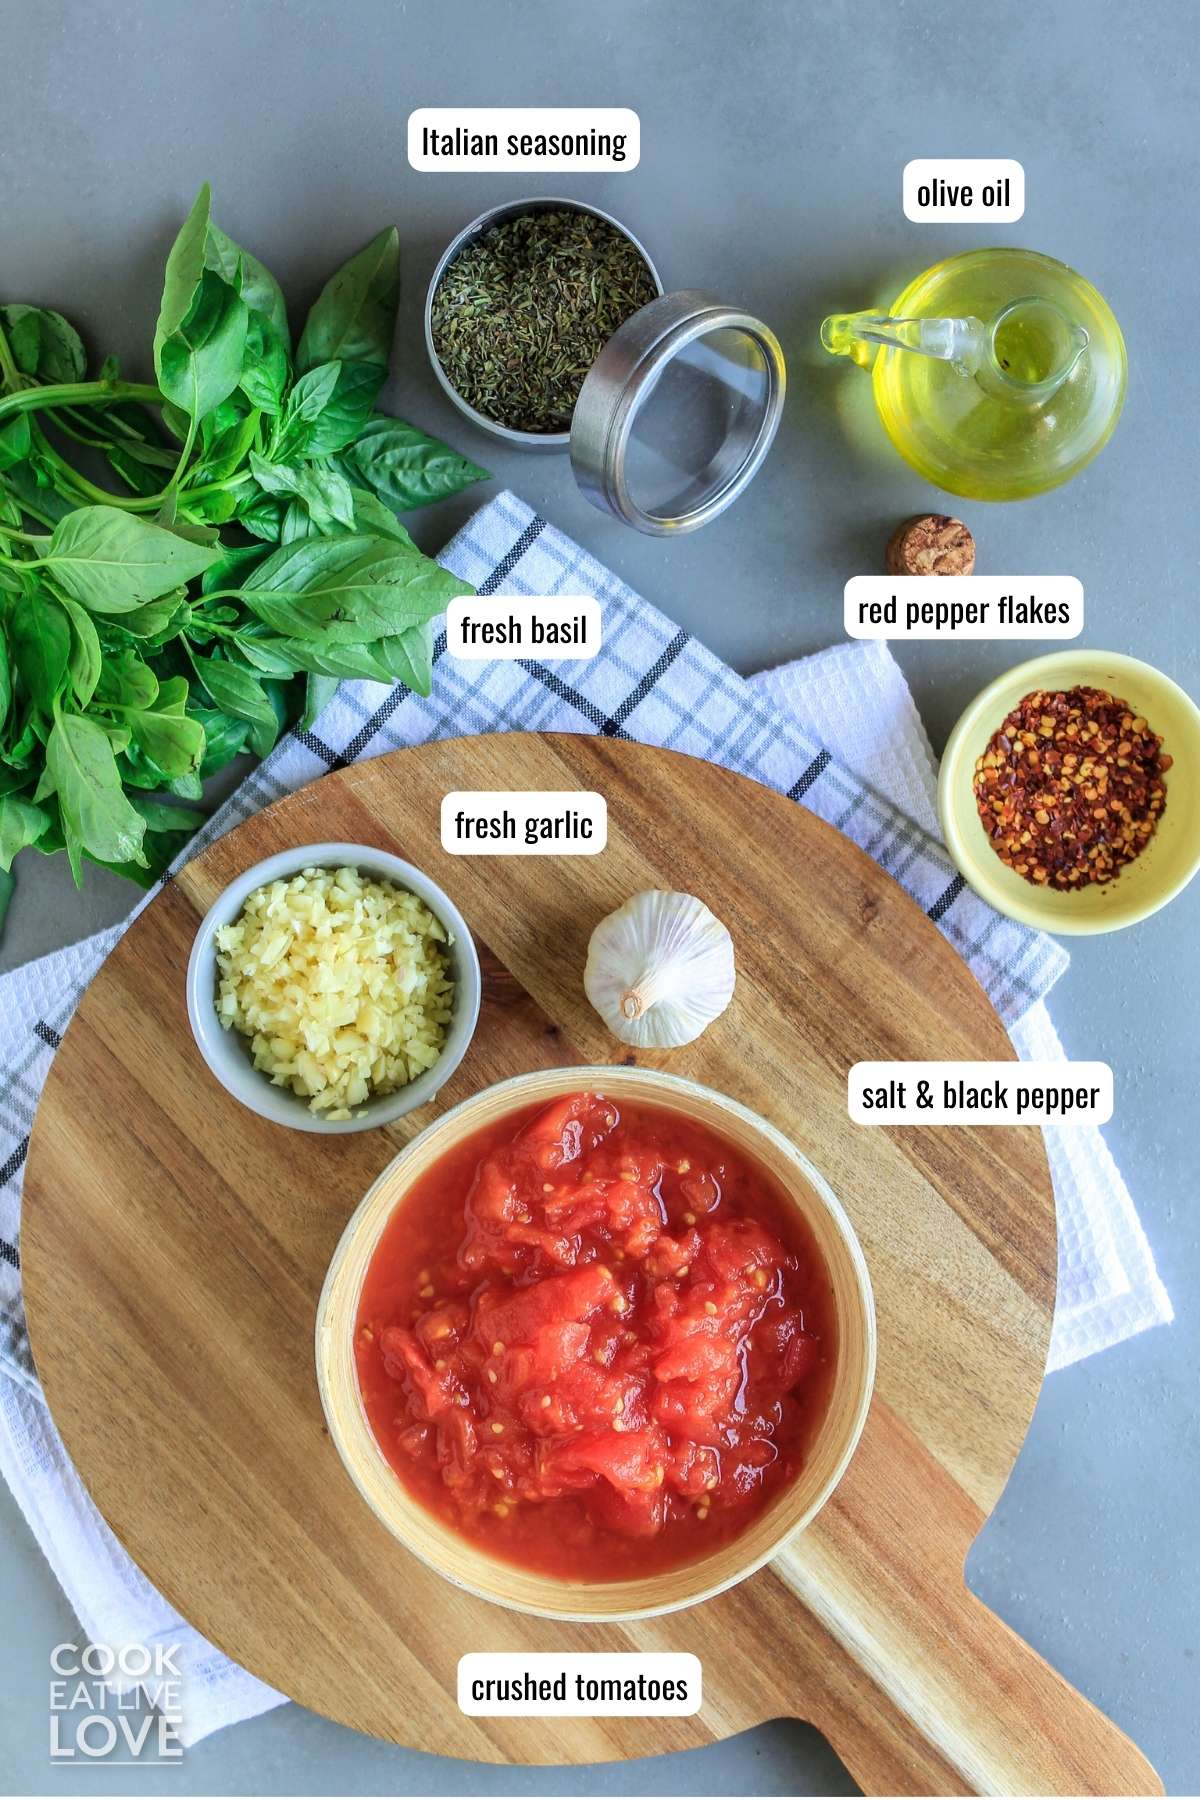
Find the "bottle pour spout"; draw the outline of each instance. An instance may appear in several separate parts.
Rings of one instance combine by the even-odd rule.
[[[975,318],[897,318],[870,311],[827,316],[821,327],[821,343],[831,354],[850,357],[860,366],[870,366],[877,347],[903,350],[954,364],[963,374],[976,371],[986,351],[988,332],[982,322]]]
[[[869,311],[828,316],[821,326],[822,344],[833,355],[848,356],[861,367],[870,367],[879,348],[906,351],[949,363],[963,376],[975,376],[991,395],[1009,404],[1044,404],[1072,373],[1089,345],[1089,332],[1053,301],[1032,297],[1013,300],[986,324],[973,316],[912,318],[892,317]]]

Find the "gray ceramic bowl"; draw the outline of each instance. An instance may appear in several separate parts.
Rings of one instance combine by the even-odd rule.
[[[188,965],[186,991],[189,1020],[198,1048],[211,1072],[230,1094],[263,1118],[300,1130],[331,1135],[369,1130],[388,1123],[431,1101],[464,1057],[475,1031],[481,1000],[481,975],[474,943],[464,919],[442,889],[425,874],[396,856],[362,845],[335,842],[300,845],[257,863],[229,885],[208,912],[197,931]],[[455,995],[452,1022],[437,1064],[397,1092],[366,1102],[360,1117],[330,1121],[310,1112],[305,1099],[275,1084],[251,1062],[247,1040],[236,1030],[221,1026],[215,1007],[217,972],[214,938],[217,929],[238,919],[248,895],[259,886],[313,867],[354,867],[365,875],[386,879],[418,896],[438,918],[450,934]]]

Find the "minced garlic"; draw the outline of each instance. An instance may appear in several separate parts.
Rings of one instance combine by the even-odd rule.
[[[413,894],[389,882],[365,877],[353,868],[310,868],[286,880],[277,880],[251,892],[238,920],[215,933],[219,977],[217,1009],[221,1024],[248,1037],[255,1067],[308,1101],[309,1110],[332,1120],[346,1119],[370,1098],[398,1090],[438,1061],[451,1019],[453,999],[446,930],[426,905]]]

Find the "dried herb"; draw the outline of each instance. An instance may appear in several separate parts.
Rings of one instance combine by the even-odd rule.
[[[434,348],[450,384],[473,409],[509,428],[532,433],[556,433],[568,430],[583,381],[605,343],[628,317],[657,296],[654,279],[637,247],[611,224],[587,212],[561,210],[524,213],[500,222],[454,257],[437,288],[430,313]]]

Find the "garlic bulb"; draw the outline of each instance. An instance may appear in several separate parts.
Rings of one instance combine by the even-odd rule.
[[[636,895],[602,921],[592,934],[584,976],[587,997],[613,1033],[625,1043],[650,1048],[676,1047],[696,1039],[728,1006],[735,984],[734,950],[729,931],[699,899],[687,894],[653,889]]]

